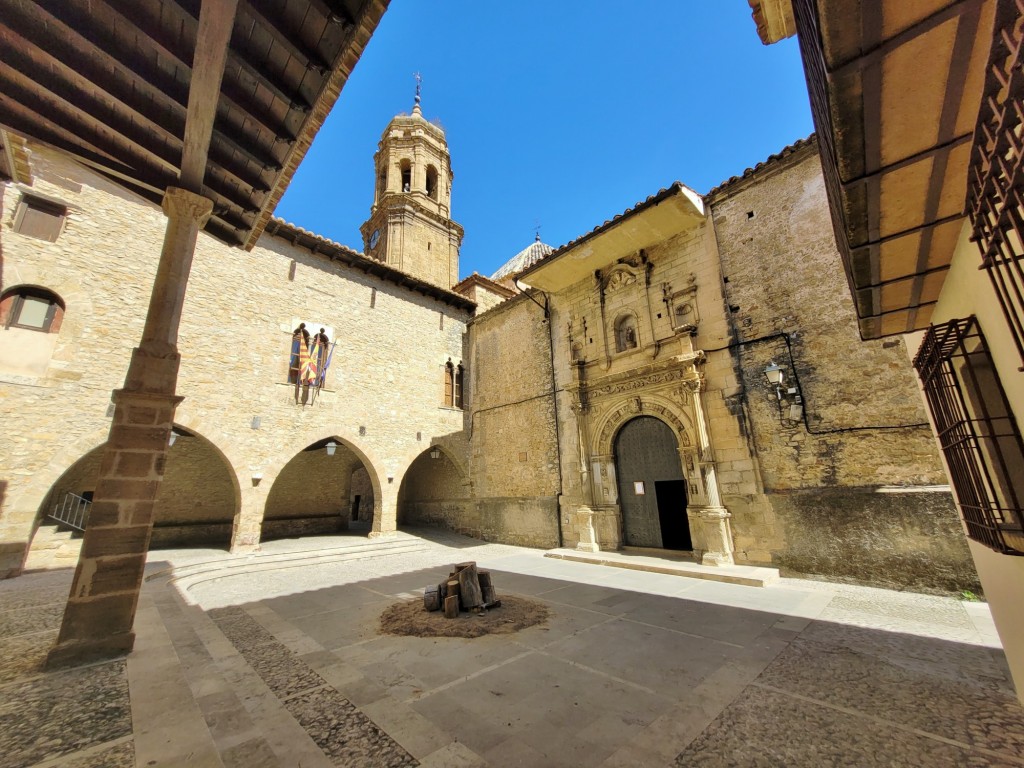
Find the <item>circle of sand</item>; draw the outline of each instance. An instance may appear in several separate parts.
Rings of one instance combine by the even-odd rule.
[[[442,611],[426,611],[421,600],[401,601],[386,608],[380,618],[380,630],[384,634],[420,637],[447,637],[472,638],[493,634],[510,634],[529,627],[544,624],[549,616],[549,609],[541,603],[520,597],[502,595],[501,606],[477,614],[461,612],[457,618],[447,619]]]

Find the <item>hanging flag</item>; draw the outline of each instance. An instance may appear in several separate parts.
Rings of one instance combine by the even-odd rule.
[[[310,343],[310,348],[306,351],[305,360],[300,362],[301,366],[300,378],[303,384],[311,385],[316,383],[318,377],[317,372],[318,368],[317,364],[319,353],[319,343],[314,341]]]
[[[320,374],[318,386],[323,387],[325,383],[327,373],[333,357],[333,353],[337,343],[336,340],[331,347],[327,355],[326,360],[323,364]]]
[[[305,374],[309,364],[309,351],[305,340],[301,335],[297,337],[298,349],[298,361],[297,382],[301,384],[306,382]]]

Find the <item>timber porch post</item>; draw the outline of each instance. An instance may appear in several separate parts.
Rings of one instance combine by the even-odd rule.
[[[198,234],[212,212],[212,200],[173,186],[166,191],[162,205],[168,220],[142,341],[133,351],[124,387],[114,393],[115,410],[80,556],[58,639],[47,660],[48,667],[116,656],[130,651],[134,643],[133,625],[153,523],[155,500],[163,472],[175,410],[182,398],[175,394],[180,357],[176,343],[186,286]]]

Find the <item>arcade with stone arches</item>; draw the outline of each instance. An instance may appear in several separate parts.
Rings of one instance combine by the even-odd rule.
[[[238,532],[255,524],[259,541],[341,533],[369,535],[377,518],[380,481],[361,452],[339,436],[330,436],[311,443],[283,461],[280,469],[268,483],[263,504],[242,503],[264,483],[261,472],[242,485],[235,467],[216,443],[198,430],[175,423],[171,432],[163,476],[154,506],[154,522],[149,548],[207,547],[236,550]],[[77,548],[61,547],[69,530],[74,537],[77,523],[86,521],[100,479],[105,443],[99,444],[72,461],[43,493],[36,510],[32,539],[26,559],[26,568],[41,568],[75,564]],[[67,550],[66,563],[59,556]]]

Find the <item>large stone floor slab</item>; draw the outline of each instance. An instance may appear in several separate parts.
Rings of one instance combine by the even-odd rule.
[[[136,622],[137,646],[126,660],[58,672],[42,673],[40,665],[55,634],[71,573],[34,574],[0,584],[0,767],[198,766],[427,766],[807,766],[1024,766],[1024,721],[986,608],[945,598],[790,579],[755,587],[555,560],[538,551],[488,544],[433,530],[376,541],[340,536],[266,543],[259,555],[236,556],[208,550],[153,551]],[[471,639],[384,636],[378,632],[377,617],[394,600],[417,599],[424,585],[436,583],[454,562],[473,559],[490,570],[498,591],[543,601],[551,613],[548,623],[511,634]]]

